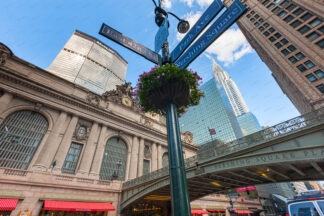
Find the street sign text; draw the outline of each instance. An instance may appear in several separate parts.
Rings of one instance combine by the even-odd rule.
[[[156,64],[159,64],[160,57],[159,54],[158,54],[135,41],[129,38],[121,33],[110,27],[105,24],[102,24],[102,26],[99,32],[99,34],[100,34],[108,38],[125,47],[140,55]]]
[[[195,39],[207,26],[214,18],[224,7],[224,6],[221,1],[222,0],[214,0],[214,1],[207,9],[204,13],[186,35],[179,43],[172,52],[170,56],[171,56],[171,61],[174,63],[185,50]]]
[[[186,52],[175,62],[175,66],[176,65],[181,68],[185,68],[197,57],[213,42],[227,29],[241,16],[246,9],[239,0],[236,0],[212,25]]]

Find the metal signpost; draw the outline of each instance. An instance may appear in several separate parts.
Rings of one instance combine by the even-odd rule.
[[[156,54],[157,52],[158,54],[162,47],[162,46],[167,39],[169,35],[168,26],[168,22],[166,17],[163,23],[159,29],[155,37],[155,50]]]
[[[104,36],[137,53],[147,59],[157,64],[161,64],[172,63],[181,68],[185,68],[196,58],[243,14],[246,9],[239,0],[234,0],[233,4],[222,14],[200,38],[190,47],[189,46],[224,7],[220,0],[214,0],[213,2],[189,32],[177,46],[170,55],[169,53],[167,37],[168,37],[168,14],[172,15],[180,21],[178,25],[178,31],[182,33],[186,32],[189,27],[189,23],[179,18],[171,12],[166,12],[161,6],[161,0],[158,6],[154,0],[153,1],[156,7],[155,12],[155,22],[160,27],[155,38],[155,52],[143,46],[104,24],[102,26],[99,33]],[[172,216],[187,216],[191,215],[190,202],[188,191],[182,147],[179,124],[177,113],[177,108],[175,104],[169,103],[166,108],[169,158],[170,180],[172,204]],[[158,53],[162,46],[162,58]]]

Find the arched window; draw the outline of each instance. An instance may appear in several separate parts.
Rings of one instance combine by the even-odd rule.
[[[44,116],[36,112],[32,111],[25,110],[16,112],[10,115],[1,123],[0,128],[0,167],[6,167],[20,169],[27,169],[44,135],[47,131],[48,127],[48,122]]]
[[[168,167],[169,165],[169,160],[168,153],[164,153],[162,157],[162,166],[164,167]]]
[[[107,141],[104,152],[104,155],[101,167],[100,174],[100,179],[107,180],[124,180],[125,178],[125,173],[127,157],[127,147],[125,142],[121,139],[117,137],[113,137]]]

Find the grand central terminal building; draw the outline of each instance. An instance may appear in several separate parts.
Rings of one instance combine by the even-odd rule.
[[[0,215],[17,215],[24,211],[29,212],[32,216],[46,215],[119,215],[120,209],[119,204],[123,182],[139,177],[168,165],[167,138],[165,123],[156,116],[140,113],[132,101],[132,89],[130,83],[120,84],[114,90],[104,82],[96,91],[109,90],[100,95],[88,88],[84,77],[81,85],[63,78],[60,74],[45,70],[19,58],[4,44],[0,44]],[[117,60],[113,64],[123,64],[123,71],[127,66],[127,62],[120,57],[118,53],[91,37],[77,31],[76,35],[95,44]],[[79,60],[83,58],[92,68],[100,67],[115,75],[116,65],[111,69],[100,62],[96,62],[97,58],[79,54],[74,50],[64,49],[68,53],[79,56]],[[190,133],[182,134],[184,157],[188,158],[195,155],[198,147],[192,143],[193,138]],[[121,72],[118,78],[114,78],[114,83],[124,81],[125,73]],[[255,201],[248,204],[256,208],[260,208],[260,203]],[[95,86],[95,77],[91,77],[92,86]],[[109,76],[107,80],[109,85]]]

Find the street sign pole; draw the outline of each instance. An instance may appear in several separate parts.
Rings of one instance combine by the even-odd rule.
[[[156,22],[160,28],[156,36],[155,45],[156,53],[145,47],[104,24],[102,26],[99,33],[104,36],[135,52],[140,55],[153,62],[162,65],[168,63],[172,63],[181,68],[185,68],[196,58],[214,41],[241,16],[246,9],[239,0],[234,0],[234,2],[212,25],[189,49],[188,47],[201,32],[213,19],[221,10],[224,7],[220,0],[214,0],[211,5],[198,21],[197,23],[177,46],[170,56],[168,43],[167,39],[168,35],[168,26],[167,13],[161,8],[162,0],[159,0],[159,7],[155,8],[157,13],[159,8],[164,14],[165,18],[164,23],[158,24],[157,19]],[[168,145],[170,178],[172,205],[172,216],[191,216],[190,201],[188,191],[184,160],[183,155],[179,124],[177,112],[177,107],[174,103],[169,103],[166,108],[167,128]],[[158,53],[162,46],[162,58]]]
[[[170,184],[172,212],[172,216],[190,216],[191,212],[187,181],[184,162],[183,155],[181,137],[176,105],[172,103],[168,103],[166,108],[167,132],[168,143],[169,161]],[[162,65],[165,64],[170,63],[171,59],[170,56],[168,42],[166,37],[162,47]],[[164,24],[168,22],[167,17],[165,18]]]

